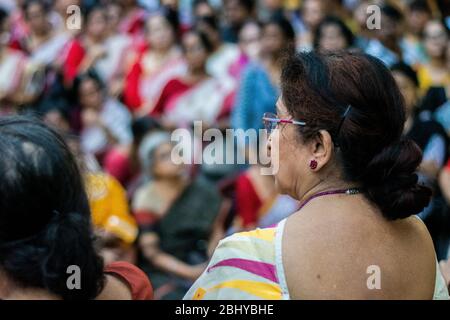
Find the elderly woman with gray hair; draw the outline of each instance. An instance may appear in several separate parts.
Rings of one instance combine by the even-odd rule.
[[[168,133],[160,131],[151,133],[144,138],[140,145],[138,152],[143,172],[147,177],[147,181],[136,192],[132,200],[132,209],[141,230],[139,244],[144,260],[143,270],[146,270],[155,288],[155,299],[180,299],[185,293],[194,280],[201,274],[205,267],[208,259],[208,244],[210,239],[222,205],[222,199],[215,187],[198,178],[191,178],[188,166],[181,164],[176,164],[171,157],[173,146]]]

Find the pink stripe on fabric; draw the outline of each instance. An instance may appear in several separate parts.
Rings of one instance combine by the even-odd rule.
[[[228,259],[221,261],[214,265],[208,268],[208,272],[212,269],[219,267],[224,267],[226,266],[238,268],[260,276],[265,278],[278,284],[278,281],[275,270],[275,266],[271,264],[252,260],[237,258],[231,258],[233,259]]]

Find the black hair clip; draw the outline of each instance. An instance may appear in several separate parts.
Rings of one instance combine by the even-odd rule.
[[[339,140],[339,134],[342,126],[346,118],[350,111],[352,106],[350,105],[348,105],[346,109],[341,118],[341,120],[338,126],[338,128],[336,132],[336,140]],[[337,142],[335,142],[335,146],[338,147],[339,147],[339,143]]]

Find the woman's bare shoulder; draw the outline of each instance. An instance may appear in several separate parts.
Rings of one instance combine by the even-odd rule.
[[[333,213],[330,208],[320,213],[315,212],[316,216],[307,214],[287,221],[283,239],[283,260],[291,296],[301,298],[324,299],[343,298],[356,299],[393,297],[402,298],[402,293],[417,286],[422,296],[416,298],[427,297],[434,288],[434,248],[427,230],[423,223],[414,217],[396,221],[388,221],[374,212],[340,212],[340,208],[336,207]],[[376,277],[378,271],[380,275],[380,289],[371,287],[372,276]]]

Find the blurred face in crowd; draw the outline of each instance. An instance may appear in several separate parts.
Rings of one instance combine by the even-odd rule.
[[[83,108],[95,109],[97,110],[101,109],[103,101],[103,97],[101,89],[96,81],[88,78],[83,80],[80,85],[79,90],[79,100]]]
[[[407,14],[408,22],[408,27],[412,32],[413,33],[418,35],[422,33],[426,24],[430,19],[430,15],[427,11],[421,10],[411,10],[409,14],[408,16]]]
[[[72,154],[73,154],[81,168],[85,167],[84,166],[82,158],[83,153],[79,139],[75,138],[67,139],[65,140]]]
[[[282,51],[286,44],[286,40],[283,33],[281,29],[278,25],[274,24],[268,24],[263,28],[261,42],[262,50],[262,54],[266,56],[271,56],[276,55]]]
[[[30,28],[34,33],[39,34],[46,34],[49,30],[49,22],[47,17],[47,13],[44,10],[44,6],[38,3],[33,3],[26,9],[25,15],[27,22]]]
[[[208,3],[202,2],[201,1],[194,9],[194,15],[196,18],[208,16],[214,16],[215,14],[213,9]]]
[[[164,143],[159,146],[154,152],[153,156],[154,160],[153,162],[152,173],[154,177],[162,179],[177,179],[183,177],[187,173],[185,165],[181,164],[176,164],[172,159],[172,153],[173,145],[169,143]]]
[[[283,0],[264,0],[263,3],[264,7],[271,11],[272,11],[276,10],[282,7]]]
[[[399,88],[403,96],[405,101],[406,113],[407,116],[411,115],[416,105],[417,100],[418,96],[418,90],[414,82],[408,77],[401,72],[397,71],[393,71],[393,75],[397,85]]]
[[[209,24],[203,21],[200,21],[197,25],[197,29],[202,32],[206,34],[211,43],[216,47],[220,45],[221,41],[221,37],[220,32],[213,27]]]
[[[67,16],[67,8],[72,5],[80,6],[81,2],[81,0],[56,0],[54,5],[55,11],[57,11],[60,15],[65,16]]]
[[[70,128],[70,125],[64,117],[61,112],[55,109],[47,112],[45,114],[43,119],[45,123],[49,126],[54,128],[62,132],[69,132]]]
[[[116,31],[120,22],[121,15],[122,13],[122,9],[118,4],[114,3],[110,3],[107,7],[106,10],[107,22],[107,26],[109,30],[111,33]]]
[[[245,55],[251,59],[258,59],[261,49],[261,29],[258,24],[254,23],[246,23],[242,28],[239,34],[239,45],[242,51]]]
[[[127,8],[130,7],[136,6],[136,4],[137,0],[119,0],[119,1],[122,6]]]
[[[378,36],[380,41],[393,41],[397,39],[401,33],[401,29],[400,22],[397,21],[386,15],[382,14],[381,17],[381,27],[378,31]]]
[[[190,71],[197,71],[205,69],[206,62],[208,58],[208,53],[201,40],[198,34],[192,33],[187,33],[183,38],[183,49],[185,54],[185,58],[189,67]]]
[[[236,26],[240,25],[248,18],[250,13],[247,10],[240,2],[239,0],[226,0],[228,1],[224,1],[224,13],[226,21],[231,25]]]
[[[161,3],[161,5],[167,7],[171,8],[175,10],[177,10],[178,6],[178,0],[162,0]]]
[[[158,15],[150,17],[147,23],[148,36],[148,40],[152,48],[156,50],[168,50],[174,45],[175,41],[175,36],[174,31],[170,23],[166,20],[164,16]]]
[[[333,51],[338,50],[342,50],[348,47],[348,43],[339,26],[335,24],[325,24],[321,29],[319,43],[319,49],[322,50]]]
[[[325,12],[324,11],[324,6],[321,0],[305,0],[302,9],[302,16],[306,25],[313,30],[317,27],[324,17]]]
[[[95,39],[102,39],[106,34],[107,28],[106,13],[101,9],[100,9],[93,11],[89,16],[87,22],[86,30],[88,35]]]
[[[440,22],[436,21],[431,21],[427,23],[424,32],[424,40],[425,48],[427,53],[430,58],[441,58],[445,57],[448,41],[448,37],[445,30],[444,26]]]

